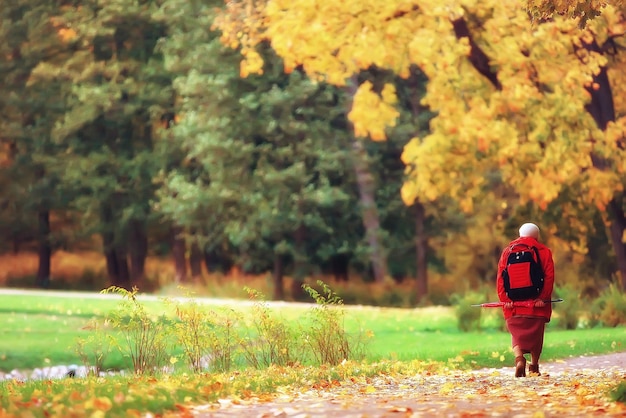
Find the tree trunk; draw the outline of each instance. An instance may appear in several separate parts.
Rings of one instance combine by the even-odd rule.
[[[107,204],[103,204],[101,211],[101,219],[103,227],[102,236],[104,253],[106,262],[107,272],[109,279],[110,285],[120,287],[128,290],[132,290],[132,284],[130,278],[130,274],[128,266],[127,251],[124,245],[120,243],[116,236],[115,229],[115,219],[113,209]]]
[[[229,272],[233,267],[234,263],[224,251],[219,246],[213,248],[209,250],[205,250],[203,254],[204,258],[204,263],[208,273],[215,273],[217,272],[225,274]]]
[[[37,282],[39,287],[46,288],[50,285],[51,264],[52,248],[50,241],[50,215],[48,210],[40,210],[38,214],[38,241],[39,239],[38,261]]]
[[[274,255],[273,280],[273,300],[284,300],[283,274],[284,272],[284,263],[283,256],[279,254]]]
[[[133,287],[131,283],[127,259],[125,250],[119,248],[115,248],[114,243],[113,243],[107,239],[103,239],[105,246],[104,253],[106,262],[107,272],[109,279],[110,285],[120,287],[130,291]]]
[[[366,240],[368,244],[370,252],[370,259],[375,281],[379,283],[383,283],[387,275],[387,261],[385,252],[380,242],[380,224],[378,212],[374,196],[375,185],[374,180],[367,163],[367,153],[363,144],[363,141],[357,138],[352,133],[352,154],[357,184],[359,192],[363,223],[366,231]],[[349,106],[352,104],[354,96],[358,87],[358,76],[353,76],[347,88],[350,99],[348,102]]]
[[[608,210],[611,216],[610,229],[610,233],[612,240],[613,247],[617,261],[617,266],[621,276],[621,284],[622,290],[626,292],[626,247],[623,241],[624,232],[626,229],[626,217],[622,206],[615,198],[609,203]]]
[[[329,261],[331,270],[335,281],[338,282],[349,282],[349,267],[351,255],[349,254],[342,253],[340,254],[336,254],[332,256]]]
[[[387,262],[385,252],[380,242],[380,224],[378,212],[374,196],[374,180],[367,163],[367,154],[362,141],[357,138],[353,137],[352,150],[357,183],[359,191],[363,222],[366,232],[366,240],[368,244],[370,252],[370,259],[375,281],[379,283],[383,283],[387,275]]]
[[[295,247],[295,252],[293,260],[294,262],[294,270],[293,279],[290,292],[293,300],[303,300],[305,293],[302,285],[307,275],[307,263],[304,246],[305,234],[305,226],[301,224],[296,230],[294,235]]]
[[[202,268],[203,254],[197,242],[194,240],[191,245],[190,251],[190,255],[189,259],[191,275],[193,279],[197,282],[199,282],[202,275]]]
[[[428,245],[427,237],[425,231],[425,223],[426,219],[424,206],[418,201],[415,202],[416,240],[416,287],[417,303],[427,296],[428,290],[427,249]]]
[[[132,289],[133,285],[131,281],[130,271],[128,261],[128,252],[126,248],[122,245],[118,243],[115,249],[115,254],[117,265],[119,287],[122,287],[128,290]]]
[[[607,67],[603,66],[593,76],[593,84],[586,88],[592,98],[585,108],[594,120],[598,128],[605,131],[610,122],[614,122],[616,118],[614,100]],[[610,236],[616,257],[617,265],[623,290],[626,291],[626,244],[622,240],[624,231],[626,227],[626,222],[623,207],[623,193],[617,193],[608,204],[608,211],[610,215]],[[604,46],[600,46],[594,38],[590,43],[582,39],[582,45],[586,50],[600,54],[604,54]],[[612,170],[604,159],[592,153],[591,158],[594,167],[603,170]],[[625,137],[618,139],[618,146],[622,148],[626,146]],[[610,37],[606,42],[611,42]]]
[[[103,235],[103,240],[105,248],[104,253],[106,262],[107,272],[108,277],[110,286],[116,286],[121,287],[118,277],[119,277],[118,271],[117,258],[115,253],[115,249],[111,248],[112,243],[108,242],[108,241]]]
[[[220,271],[220,268],[217,262],[217,258],[214,251],[211,251],[205,250],[203,254],[205,267],[208,273],[214,273]]]
[[[185,282],[187,278],[186,246],[185,239],[181,235],[183,232],[183,228],[179,226],[174,226],[172,229],[172,253],[175,265],[175,282],[180,283]]]
[[[146,227],[143,222],[135,220],[130,224],[130,247],[129,251],[130,255],[130,275],[132,284],[139,288],[143,287],[145,275],[145,263],[148,251],[148,239],[146,231]]]

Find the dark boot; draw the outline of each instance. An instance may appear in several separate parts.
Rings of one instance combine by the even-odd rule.
[[[522,355],[523,356],[519,356],[515,357],[515,377],[525,377],[526,375],[526,360],[524,356]]]
[[[537,364],[529,364],[528,370],[529,372],[529,374],[533,374],[539,376],[541,376],[541,374],[539,371],[539,365]]]

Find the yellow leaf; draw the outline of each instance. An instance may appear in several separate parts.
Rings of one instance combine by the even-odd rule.
[[[76,31],[70,28],[62,28],[58,30],[59,37],[60,37],[62,41],[67,42],[72,40],[76,38],[78,36],[77,35]]]
[[[439,392],[440,394],[444,395],[448,394],[453,391],[455,387],[453,383],[449,382],[447,382],[440,387]]]
[[[117,404],[124,402],[124,401],[126,398],[125,394],[122,392],[118,392],[114,397],[114,399],[115,403],[119,403]]]
[[[246,51],[242,51],[244,58],[240,64],[240,77],[245,78],[252,74],[263,74],[263,66],[264,62],[260,55],[254,50],[248,50]]]
[[[104,397],[99,397],[93,398],[85,402],[85,409],[95,409],[99,411],[105,412],[111,409],[112,405],[112,401],[108,398]]]
[[[377,141],[382,141],[386,139],[385,130],[386,127],[394,126],[399,113],[394,105],[397,100],[396,96],[395,89],[392,85],[386,85],[383,89],[380,95],[374,92],[372,83],[367,81],[360,85],[355,94],[352,108],[348,114],[348,119],[353,123],[354,127],[355,136],[360,137],[364,137],[369,135],[372,140]]]
[[[392,407],[388,410],[391,412],[396,412],[411,413],[412,411],[412,409],[408,407]]]

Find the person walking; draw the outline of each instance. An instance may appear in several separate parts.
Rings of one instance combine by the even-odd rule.
[[[519,228],[519,238],[511,241],[501,254],[498,265],[497,280],[497,289],[499,300],[504,303],[503,308],[503,313],[512,341],[512,350],[515,357],[515,377],[526,377],[526,361],[525,354],[530,354],[529,374],[540,375],[539,368],[539,360],[543,348],[545,325],[550,321],[552,312],[551,300],[554,284],[554,263],[551,249],[539,242],[540,231],[536,224],[526,223]],[[529,285],[520,290],[514,287],[522,287],[521,284]],[[530,260],[531,255],[536,262],[531,261],[524,263],[525,260]]]

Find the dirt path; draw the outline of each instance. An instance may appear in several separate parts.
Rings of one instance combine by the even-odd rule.
[[[243,401],[223,400],[215,404],[198,407],[194,410],[194,415],[202,418],[243,416],[251,418],[256,417],[350,417],[563,417],[626,417],[626,405],[610,402],[606,392],[618,382],[626,378],[626,352],[599,356],[575,358],[541,365],[542,376],[513,379],[513,367],[431,375],[420,375],[398,379],[386,376],[372,379],[341,383],[333,387],[322,390],[310,390],[295,394],[288,390],[267,402],[257,399]]]

